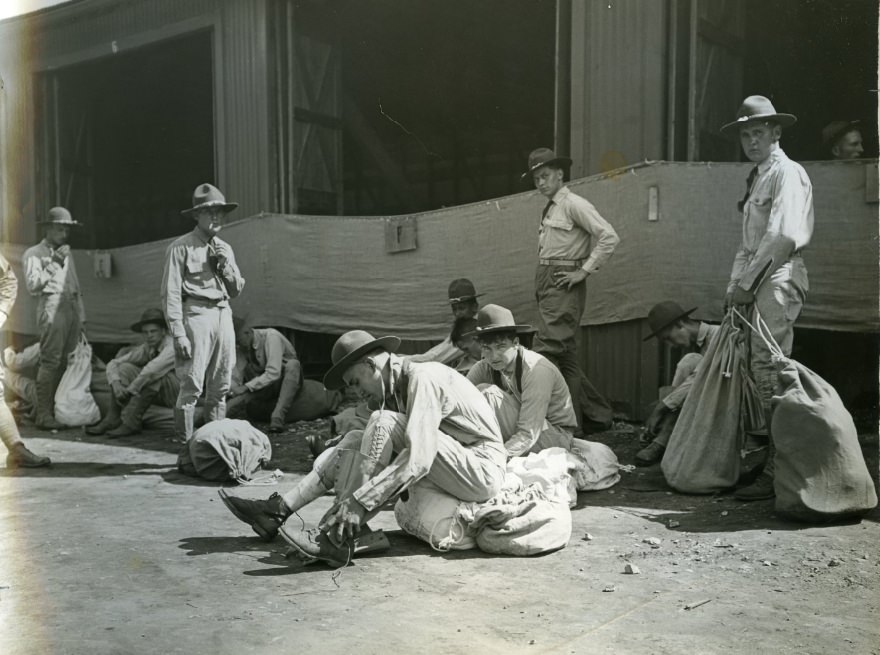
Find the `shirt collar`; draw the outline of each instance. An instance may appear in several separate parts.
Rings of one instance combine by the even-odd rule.
[[[192,232],[198,240],[207,245],[212,241],[214,237],[211,237],[207,239],[204,236],[204,235],[197,225]]]
[[[551,200],[554,204],[557,204],[563,199],[570,193],[571,193],[567,186],[563,185],[556,193]]]
[[[253,342],[251,347],[255,352],[259,350],[263,347],[266,338],[266,334],[264,330],[253,329]]]
[[[696,340],[697,346],[702,347],[709,334],[710,328],[709,324],[704,322],[700,322],[699,326]]]
[[[781,147],[777,147],[766,159],[757,165],[758,173],[763,174],[767,172],[775,163],[787,157]]]

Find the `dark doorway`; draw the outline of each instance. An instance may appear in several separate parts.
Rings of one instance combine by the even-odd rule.
[[[131,51],[41,74],[37,85],[39,164],[37,170],[42,203],[66,205],[85,227],[74,236],[76,248],[110,248],[155,240],[178,234],[191,225],[181,221],[180,210],[190,205],[192,191],[199,183],[215,179],[212,34],[206,30]]]
[[[744,82],[744,95],[761,94],[770,97],[778,111],[793,113],[799,118],[797,124],[785,132],[782,144],[787,154],[797,161],[831,159],[821,140],[822,127],[835,120],[861,120],[866,157],[877,157],[877,106],[878,2],[874,0],[750,0],[746,9],[747,39]]]
[[[519,177],[531,148],[554,145],[555,30],[556,0],[513,2],[509,0],[406,0],[330,0],[323,3],[300,2],[297,6],[298,29],[340,46],[342,59],[344,140],[345,213],[367,215],[404,213],[472,202],[525,190]]]

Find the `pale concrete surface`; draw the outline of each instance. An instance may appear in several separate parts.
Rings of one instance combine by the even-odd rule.
[[[399,531],[390,512],[384,511],[372,525],[389,533],[391,551],[356,560],[334,580],[332,569],[286,560],[284,542],[263,543],[219,502],[216,485],[179,476],[174,467],[177,446],[167,437],[149,435],[115,441],[71,431],[47,436],[25,428],[27,443],[56,462],[50,469],[0,473],[0,654],[259,653],[483,653],[880,653],[878,611],[878,512],[858,523],[821,527],[786,523],[773,518],[771,501],[743,505],[729,496],[703,497],[673,495],[662,489],[656,468],[629,473],[613,490],[580,495],[571,542],[563,551],[528,559],[487,556],[477,551],[442,554]],[[289,473],[277,487],[247,487],[233,492],[254,498],[285,489],[310,468],[302,434],[327,429],[319,420],[273,440],[276,465]],[[637,447],[632,435],[611,434],[606,440],[627,461]],[[331,503],[326,496],[301,513],[306,522],[315,523]],[[627,561],[639,566],[640,575],[623,574]],[[644,541],[653,536],[661,541],[656,548]],[[689,611],[685,606],[706,600],[710,601]]]

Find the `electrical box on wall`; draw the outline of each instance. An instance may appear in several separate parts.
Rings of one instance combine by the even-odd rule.
[[[112,262],[111,253],[104,251],[94,251],[93,256],[94,274],[96,278],[110,278],[112,275]]]
[[[413,250],[417,249],[416,232],[416,217],[397,217],[385,219],[385,236],[386,252],[393,253]]]

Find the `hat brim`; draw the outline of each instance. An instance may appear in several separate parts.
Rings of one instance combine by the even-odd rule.
[[[688,318],[697,308],[695,307],[672,319],[662,325],[644,338],[643,342],[655,337],[664,330],[676,322],[684,318]]]
[[[36,222],[40,225],[56,225],[72,227],[81,227],[84,225],[77,221],[68,222],[56,221],[50,221],[43,220]]]
[[[756,122],[773,121],[777,123],[783,128],[787,128],[794,124],[797,120],[795,115],[783,113],[777,113],[773,114],[761,114],[744,117],[724,125],[721,129],[721,133],[727,136],[735,136],[741,127]]]
[[[158,319],[147,319],[149,320],[140,321],[136,322],[131,325],[131,330],[140,333],[142,330],[143,326],[150,324],[154,324],[163,328],[167,330],[168,328],[167,322],[164,322]]]
[[[537,170],[545,166],[550,166],[555,164],[559,164],[565,167],[571,166],[572,162],[572,159],[567,157],[556,157],[556,158],[543,162],[534,165],[521,175],[521,179],[525,180]]]
[[[329,390],[336,390],[342,388],[345,384],[342,378],[343,374],[359,359],[364,355],[376,349],[383,349],[391,353],[395,352],[401,343],[401,339],[395,336],[384,336],[366,343],[347,354],[331,367],[325,375],[323,379],[324,387]]]
[[[179,213],[184,216],[187,216],[201,209],[221,208],[226,214],[237,208],[240,204],[233,202],[226,202],[217,204],[209,203],[202,204],[188,209],[183,210]]]
[[[473,300],[486,294],[480,294],[461,296],[453,298],[449,298],[448,301],[449,304],[454,304],[459,302],[463,302],[469,300]]]
[[[465,337],[471,336],[479,338],[480,336],[503,332],[515,332],[518,334],[523,334],[533,332],[534,328],[530,325],[526,324],[516,324],[518,325],[504,326],[496,326],[484,328],[477,327],[475,330],[461,335]]]

